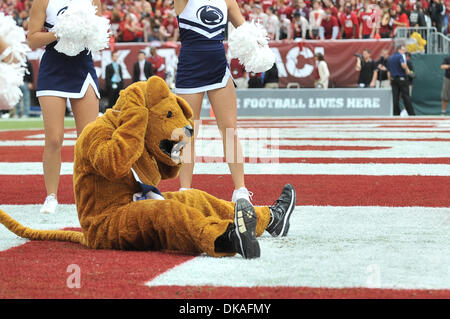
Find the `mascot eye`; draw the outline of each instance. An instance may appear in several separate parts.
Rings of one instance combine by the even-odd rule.
[[[169,118],[173,117],[172,116],[172,112],[170,111],[168,112],[166,117]]]

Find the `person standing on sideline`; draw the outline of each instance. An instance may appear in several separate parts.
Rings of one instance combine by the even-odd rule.
[[[279,88],[279,83],[278,69],[276,63],[274,63],[271,69],[267,70],[268,71],[263,72],[263,78],[264,88]]]
[[[181,46],[178,61],[176,80],[176,94],[187,101],[193,110],[195,123],[199,121],[203,98],[206,91],[214,113],[218,127],[222,137],[224,154],[233,180],[235,189],[232,196],[234,202],[242,198],[250,201],[250,192],[246,189],[244,174],[244,166],[242,156],[242,148],[237,135],[237,99],[235,87],[227,60],[223,41],[228,19],[236,29],[245,22],[236,0],[175,0],[175,10],[179,23]],[[195,161],[195,138],[183,154],[184,165],[180,171],[180,190],[189,189],[191,185]],[[195,124],[194,138],[198,132],[198,128]]]
[[[393,99],[394,115],[400,115],[400,111],[399,102],[401,96],[406,110],[409,116],[415,115],[411,102],[409,90],[409,84],[408,75],[411,73],[407,65],[406,56],[405,58],[406,49],[405,45],[400,45],[396,48],[396,52],[389,58],[388,63],[388,70],[390,74],[391,83]]]
[[[150,48],[150,52],[151,56],[146,60],[149,61],[152,65],[152,67],[154,74],[160,77],[165,80],[166,76],[166,71],[165,58],[157,54],[157,52],[156,47],[152,47]]]
[[[412,62],[411,55],[409,52],[406,52],[405,55],[407,63],[408,68],[410,72],[408,76],[409,91],[411,98],[412,96],[413,86],[413,82],[416,76],[415,72],[414,71],[414,66]]]
[[[70,99],[78,137],[86,125],[95,120],[99,113],[99,101],[100,97],[98,81],[91,53],[85,50],[74,56],[68,56],[55,50],[57,39],[55,33],[51,31],[56,21],[57,14],[68,6],[71,0],[35,0],[32,5],[29,22],[28,43],[32,50],[45,46],[45,51],[42,57],[39,69],[36,96],[38,97],[42,112],[45,134],[45,143],[43,155],[43,168],[47,197],[40,211],[42,213],[55,213],[58,204],[57,197],[61,165],[61,150],[64,137],[64,121],[67,99]],[[102,16],[100,0],[92,0],[97,9],[97,15]]]
[[[330,72],[329,71],[328,66],[325,60],[323,55],[320,53],[316,53],[315,57],[316,63],[316,79],[314,85],[317,88],[327,89],[328,88]]]
[[[153,75],[153,71],[152,64],[146,60],[146,56],[145,52],[141,51],[140,51],[138,55],[138,61],[134,64],[133,69],[133,83],[140,81],[145,81],[150,77]]]
[[[377,76],[376,69],[376,64],[372,59],[370,50],[364,48],[362,55],[356,54],[357,58],[355,70],[359,72],[358,83],[359,88],[365,88],[374,87],[376,80]]]
[[[22,117],[23,115],[26,119],[29,115],[30,105],[31,101],[30,96],[30,92],[33,88],[33,80],[34,78],[33,67],[30,61],[26,58],[26,71],[23,79],[24,83],[20,87],[21,93],[22,91],[22,96],[19,102],[15,108],[17,117]]]
[[[118,61],[118,51],[112,53],[111,58],[112,62],[106,66],[105,73],[106,90],[108,95],[108,108],[112,108],[115,104],[119,96],[120,90],[124,89],[123,88],[123,81],[122,68]]]
[[[442,105],[441,110],[441,115],[444,116],[446,115],[448,102],[450,98],[450,56],[446,56],[448,57],[445,57],[441,65],[441,69],[446,71],[443,80],[443,84],[441,94]]]
[[[377,78],[375,87],[378,88],[390,88],[390,84],[389,73],[387,68],[387,64],[389,57],[389,50],[387,49],[383,49],[379,60],[377,60],[375,64],[376,64],[377,69],[376,70],[377,74]]]

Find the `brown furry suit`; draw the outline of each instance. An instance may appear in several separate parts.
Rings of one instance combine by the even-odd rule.
[[[219,199],[205,192],[193,189],[180,192],[163,192],[164,200],[152,199],[133,201],[133,195],[141,190],[132,173],[132,167],[143,183],[157,187],[161,179],[175,178],[182,165],[181,154],[171,156],[171,147],[180,142],[183,146],[191,138],[185,134],[185,127],[192,126],[192,111],[187,102],[173,94],[161,78],[154,76],[146,82],[137,82],[122,91],[115,106],[93,122],[86,126],[76,143],[74,167],[74,191],[79,220],[84,233],[64,231],[40,231],[23,227],[0,210],[0,221],[12,231],[25,238],[44,240],[66,240],[78,242],[90,248],[133,250],[171,250],[189,253],[206,253],[212,256],[232,255],[235,253],[218,253],[215,248],[215,240],[225,232],[229,224],[233,223],[234,215],[234,203]],[[255,207],[257,218],[256,235],[261,235],[269,224],[270,212],[268,207]]]

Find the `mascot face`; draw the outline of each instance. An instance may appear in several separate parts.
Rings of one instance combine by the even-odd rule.
[[[164,80],[157,76],[153,76],[146,81],[136,82],[130,86],[137,86],[142,92],[144,96],[143,107],[148,108],[149,112],[148,121],[145,139],[145,148],[157,161],[169,166],[182,165],[182,158],[183,148],[190,142],[194,135],[194,125],[192,119],[193,115],[192,110],[187,102],[183,99],[170,92],[168,87]]]

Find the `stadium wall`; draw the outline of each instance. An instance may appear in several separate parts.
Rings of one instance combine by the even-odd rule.
[[[393,41],[389,39],[380,39],[378,40],[330,40],[324,41],[312,40],[300,42],[271,42],[270,47],[275,51],[280,80],[280,87],[285,87],[291,82],[298,83],[301,87],[312,88],[314,81],[314,54],[318,52],[323,53],[328,64],[330,72],[330,87],[355,87],[359,73],[355,70],[355,53],[361,53],[364,48],[371,50],[373,59],[379,59],[382,49],[387,48],[391,50]],[[144,50],[149,54],[150,43],[117,43],[113,49],[119,51],[119,61],[122,66],[125,83],[126,86],[131,83],[133,65],[137,60],[138,51]],[[168,42],[162,45],[158,42],[158,54],[165,57],[169,83],[173,81],[180,44]],[[94,62],[100,81],[100,86],[104,89],[104,82],[103,78],[105,69],[111,60],[111,50],[105,50],[93,55]],[[37,74],[40,59],[44,51],[42,48],[29,53],[29,58],[34,67],[35,74]]]
[[[393,114],[392,97],[391,89],[338,88],[325,90],[321,89],[290,89],[286,90],[272,89],[237,89],[237,108],[238,116],[247,116],[251,117],[264,116],[284,116],[288,117],[307,116],[390,116]],[[201,117],[208,117],[212,115],[210,104],[206,96],[203,101]]]
[[[439,69],[446,55],[438,54],[417,54],[411,56],[416,76],[413,83],[412,102],[414,108],[417,115],[439,115],[441,111],[441,92],[444,74],[444,70]]]

